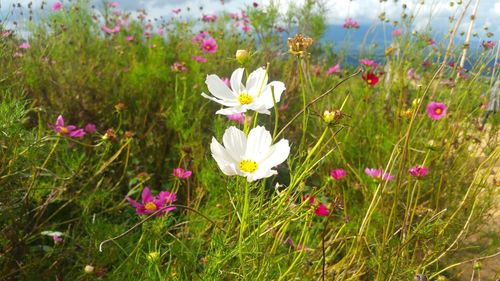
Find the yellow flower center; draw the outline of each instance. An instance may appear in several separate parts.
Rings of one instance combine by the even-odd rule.
[[[440,108],[436,108],[435,111],[435,113],[439,115],[440,114],[442,113],[442,109]]]
[[[61,127],[59,128],[63,134],[67,134],[68,133],[68,129],[65,127]]]
[[[255,161],[249,160],[242,160],[239,164],[239,169],[244,172],[252,173],[256,171],[258,167],[258,165]]]
[[[242,93],[238,96],[238,100],[241,105],[250,104],[253,102],[253,97],[250,95],[246,93]]]
[[[145,205],[145,209],[148,210],[153,211],[157,210],[157,208],[156,204],[155,204],[152,202],[147,202]]]
[[[372,84],[372,80],[370,79],[367,80],[368,84]]]

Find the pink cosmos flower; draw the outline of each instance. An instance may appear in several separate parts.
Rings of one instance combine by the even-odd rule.
[[[340,72],[340,64],[336,64],[336,65],[329,68],[326,72],[327,75],[331,75],[331,74]]]
[[[186,170],[185,170],[182,168],[174,168],[173,171],[173,176],[179,179],[185,179],[189,178],[192,174],[192,171]]]
[[[163,35],[165,31],[165,29],[163,28],[159,28],[157,31],[157,35],[162,36],[163,36]]]
[[[115,8],[119,7],[119,3],[117,2],[111,2],[107,5],[111,8]]]
[[[171,70],[175,72],[186,73],[188,70],[184,63],[175,62],[171,67]]]
[[[52,237],[54,242],[54,244],[61,244],[64,240],[61,236],[57,235],[53,235]]]
[[[126,195],[126,199],[132,206],[136,208],[136,213],[139,215],[144,215],[153,213],[161,209],[164,209],[156,214],[158,216],[162,216],[168,212],[176,209],[176,207],[167,207],[177,200],[176,193],[172,193],[165,191],[161,191],[158,196],[152,196],[150,189],[148,187],[144,187],[142,194],[142,204],[139,203],[127,196]]]
[[[343,25],[344,28],[349,29],[359,29],[360,26],[359,25],[355,20],[351,18],[347,18],[345,21],[345,23]]]
[[[243,113],[234,113],[236,114],[227,115],[227,118],[231,121],[235,121],[241,124],[244,124],[245,122],[245,114]]]
[[[242,31],[246,33],[251,30],[251,26],[249,25],[245,25],[242,27]]]
[[[407,72],[407,79],[409,80],[413,80],[418,81],[422,78],[420,76],[416,74],[415,70],[412,68],[410,68]]]
[[[409,172],[412,176],[417,177],[423,177],[428,174],[429,169],[426,167],[424,167],[417,165],[409,169]]]
[[[61,9],[62,7],[62,3],[60,2],[57,2],[53,3],[51,8],[53,12],[54,11],[57,11]]]
[[[346,176],[346,171],[343,169],[332,169],[330,174],[333,179],[336,180],[340,180]]]
[[[63,118],[60,114],[57,118],[56,123],[52,125],[50,125],[55,132],[61,135],[65,135],[69,137],[75,138],[79,138],[83,137],[87,133],[82,129],[78,129],[76,126],[72,125],[65,126],[65,123]]]
[[[179,14],[181,11],[181,9],[179,8],[175,8],[177,9],[173,9],[172,12],[175,14]]]
[[[227,87],[231,88],[230,83],[230,82],[229,78],[223,77],[225,78],[221,78],[221,79]]]
[[[402,30],[400,27],[399,29],[395,29],[392,33],[393,38],[394,37],[397,37],[401,35],[402,34]]]
[[[23,49],[29,49],[30,47],[29,43],[25,42],[24,42],[18,46],[20,47],[18,48]]]
[[[427,107],[427,112],[429,117],[433,120],[438,120],[442,118],[445,114],[447,109],[447,107],[444,103],[430,102],[428,106]]]
[[[107,33],[110,34],[118,33],[120,30],[121,29],[119,24],[116,25],[112,28],[110,28],[104,25],[102,27],[101,25],[101,29]]]
[[[201,41],[209,35],[208,32],[204,31],[203,31],[199,33],[194,36],[193,35],[192,42],[196,43]]]
[[[128,35],[127,37],[126,35],[126,39],[129,43],[130,42],[134,40],[134,36],[130,35]]]
[[[213,15],[203,15],[202,17],[202,21],[205,22],[215,22],[217,20],[217,16]]]
[[[494,42],[490,40],[491,41],[483,41],[482,43],[482,47],[485,49],[490,50],[488,49],[493,49],[495,46],[495,42]]]
[[[91,134],[96,132],[96,125],[92,123],[89,123],[85,125],[84,130],[87,133]]]
[[[205,52],[210,53],[214,53],[217,51],[218,47],[218,46],[215,39],[211,38],[208,38],[203,40],[200,46]]]
[[[322,203],[318,201],[317,203],[315,197],[309,196],[310,195],[306,195],[302,197],[303,201],[307,201],[311,204],[316,205],[315,214],[318,216],[328,216],[329,214],[328,208]]]
[[[205,63],[207,61],[206,58],[205,58],[199,56],[193,55],[192,58],[198,62],[203,63]]]
[[[358,62],[361,64],[367,66],[377,67],[380,66],[378,63],[373,60],[367,59],[362,59]]]
[[[238,13],[234,13],[230,12],[229,15],[230,18],[234,20],[239,20],[239,15]]]
[[[386,181],[392,180],[394,177],[388,173],[386,173],[383,169],[365,168],[365,173],[371,177],[377,180],[381,180]]]

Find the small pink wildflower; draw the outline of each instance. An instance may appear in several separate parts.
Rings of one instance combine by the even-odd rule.
[[[234,113],[236,114],[227,115],[228,120],[233,121],[235,121],[241,124],[244,124],[245,122],[245,117],[244,113]]]
[[[337,64],[329,68],[326,72],[327,75],[330,75],[334,73],[339,73],[340,71],[340,64]]]
[[[55,245],[63,243],[64,239],[60,236],[58,235],[54,235],[52,236],[54,243],[55,244],[57,244]]]
[[[427,107],[427,112],[429,117],[433,120],[438,120],[442,118],[445,114],[447,109],[447,107],[444,103],[440,103],[432,101]]]
[[[130,42],[134,40],[134,36],[130,35],[128,35],[127,37],[126,35],[126,39],[129,43]]]
[[[186,73],[188,70],[184,63],[175,62],[171,67],[171,70],[175,72]]]
[[[65,123],[63,118],[60,114],[57,118],[56,123],[52,125],[50,125],[55,132],[61,135],[65,135],[74,138],[80,138],[86,135],[84,129],[78,129],[76,126],[72,125],[65,126]]]
[[[111,2],[107,5],[111,8],[115,8],[119,7],[119,3],[117,2]]]
[[[365,170],[364,170],[367,175],[377,180],[381,180],[386,181],[392,180],[394,177],[388,173],[386,173],[383,169],[365,168]]]
[[[346,176],[346,171],[343,169],[332,169],[330,174],[333,179],[338,181],[339,180],[340,180]]]
[[[367,66],[376,67],[381,66],[378,63],[373,60],[367,59],[362,59],[358,62],[361,64]]]
[[[205,22],[215,22],[217,20],[217,16],[213,15],[203,15],[202,17],[202,21]]]
[[[394,37],[397,37],[401,35],[402,34],[402,30],[400,27],[399,29],[395,29],[392,33],[393,38]]]
[[[96,132],[96,125],[92,123],[89,123],[85,125],[84,130],[87,133],[91,134]]]
[[[203,63],[205,63],[207,61],[206,58],[205,58],[199,56],[193,55],[192,58],[198,62]]]
[[[179,14],[181,12],[181,8],[176,8],[171,11],[175,14]]]
[[[153,213],[161,209],[164,209],[156,214],[158,216],[162,216],[168,212],[176,209],[176,207],[167,207],[177,200],[176,193],[172,193],[165,191],[161,191],[158,196],[152,196],[150,189],[148,187],[144,187],[142,194],[142,204],[141,204],[127,196],[126,195],[126,199],[132,206],[136,208],[136,213],[139,215],[144,215]]]
[[[308,195],[306,195],[302,197],[303,201],[307,201],[311,204],[312,204],[316,206],[315,210],[315,214],[318,216],[328,216],[329,214],[328,208],[322,203],[318,201],[317,203],[316,198]]]
[[[417,165],[409,169],[409,172],[412,176],[417,177],[423,177],[428,174],[429,169],[426,167],[424,167]]]
[[[418,81],[422,78],[418,75],[417,75],[414,69],[415,68],[410,68],[407,72],[407,79],[409,80],[413,80]]]
[[[482,47],[487,50],[492,49],[495,47],[495,42],[494,42],[490,40],[491,41],[483,41],[482,43]]]
[[[18,46],[20,47],[18,48],[23,49],[28,49],[30,48],[30,44],[26,42],[24,42]]]
[[[207,37],[209,35],[208,32],[204,31],[203,31],[199,33],[194,36],[193,35],[192,42],[196,43],[201,41]]]
[[[185,170],[182,168],[174,168],[173,171],[173,176],[179,179],[186,179],[192,176],[192,171],[186,170]]]
[[[345,29],[359,29],[360,26],[359,25],[355,20],[351,18],[347,18],[344,23],[343,26]]]
[[[251,26],[249,25],[245,25],[242,27],[242,31],[246,33],[251,30]]]
[[[215,39],[212,38],[208,38],[203,40],[200,46],[202,50],[208,53],[214,53],[217,51],[218,47],[218,46]]]
[[[60,2],[56,2],[52,4],[51,9],[53,11],[57,11],[61,9],[62,7],[62,3]]]

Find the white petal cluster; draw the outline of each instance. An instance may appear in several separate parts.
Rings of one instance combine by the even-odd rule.
[[[244,68],[238,68],[232,73],[230,81],[230,89],[216,74],[208,75],[205,81],[209,90],[213,97],[202,93],[203,97],[214,101],[226,107],[216,112],[217,114],[228,115],[239,113],[243,113],[248,110],[252,110],[264,114],[270,114],[269,109],[273,108],[274,104],[273,100],[271,87],[274,87],[274,95],[276,103],[280,101],[281,94],[285,91],[285,86],[283,82],[273,81],[268,84],[268,76],[266,70],[262,68],[257,69],[250,74],[245,85],[242,82],[242,77],[244,73]]]
[[[272,136],[264,127],[258,126],[250,130],[247,138],[244,132],[233,126],[226,130],[223,136],[222,145],[213,137],[210,149],[211,148],[212,155],[220,168],[224,174],[230,176],[237,175],[246,177],[248,182],[250,182],[277,174],[277,171],[272,168],[284,162],[287,158],[290,152],[290,148],[288,140],[283,139],[272,146]]]

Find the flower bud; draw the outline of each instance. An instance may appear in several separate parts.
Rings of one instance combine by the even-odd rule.
[[[151,252],[147,254],[147,258],[149,262],[153,263],[158,261],[160,257],[160,253],[158,252]]]
[[[247,50],[243,49],[239,49],[241,50],[237,50],[235,56],[236,60],[239,64],[243,65],[247,62],[249,58],[249,54]]]

